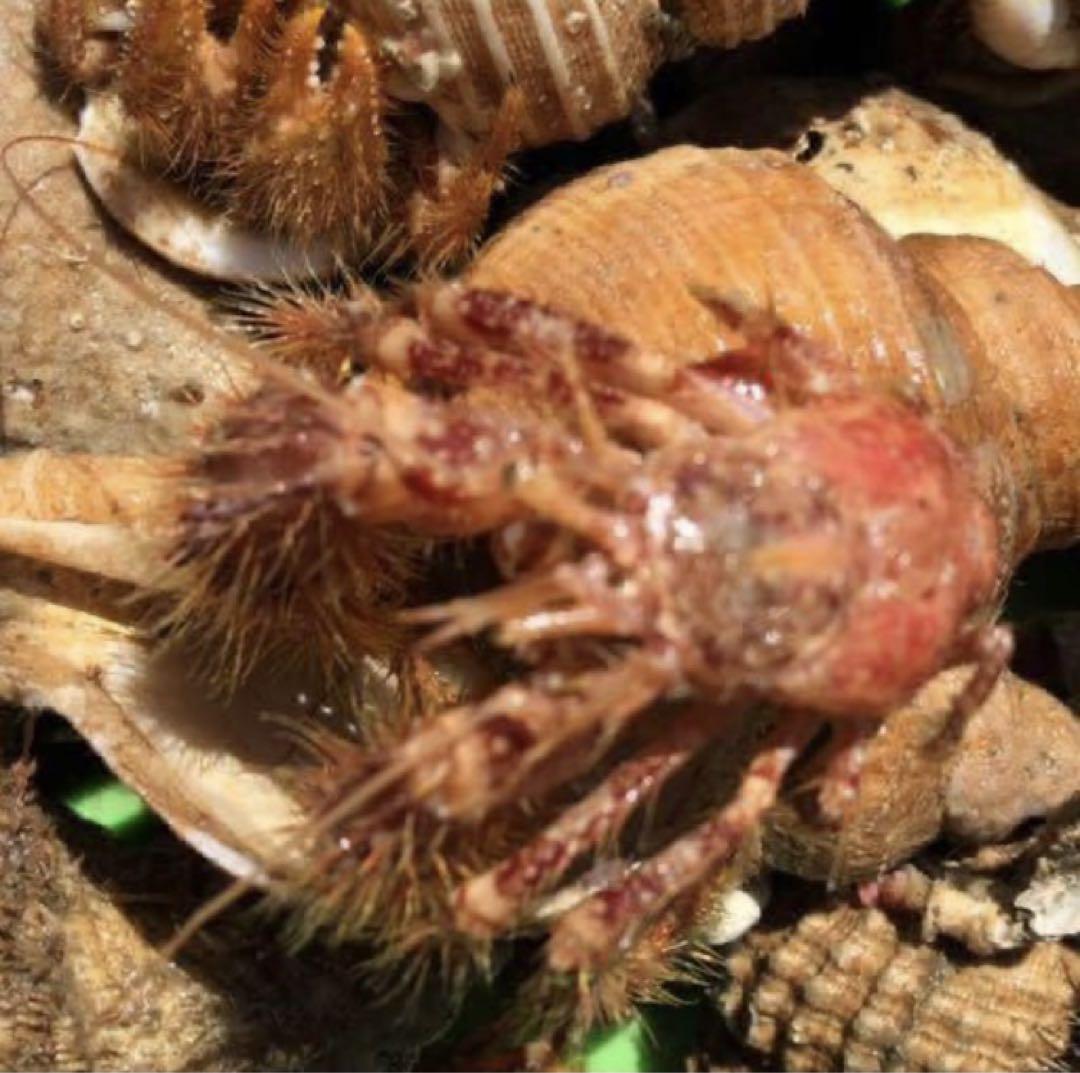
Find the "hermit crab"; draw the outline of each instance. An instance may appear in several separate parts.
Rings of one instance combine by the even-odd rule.
[[[477,237],[512,151],[583,137],[634,111],[661,60],[697,42],[733,45],[765,34],[806,7],[804,0],[687,0],[665,8],[656,0],[554,0],[512,4],[451,0],[424,3],[366,0],[330,4],[249,0],[242,4],[199,0],[145,0],[126,6],[114,0],[41,0],[37,27],[46,52],[68,81],[90,88],[77,156],[109,210],[142,239],[177,262],[212,276],[265,277],[324,267],[333,257],[408,252],[435,266],[458,258]],[[146,172],[179,176],[198,193],[202,205],[188,202]]]
[[[947,710],[944,730],[965,719],[993,684],[1009,648],[993,614],[1010,566],[1033,547],[1073,539],[1077,520],[1075,391],[1078,308],[1070,290],[993,241],[940,237],[893,241],[810,171],[781,154],[678,149],[598,172],[542,202],[490,245],[460,283],[426,284],[387,304],[362,291],[279,306],[269,316],[280,355],[317,361],[317,377],[264,364],[262,387],[234,404],[187,460],[14,457],[5,461],[17,522],[3,528],[8,549],[173,594],[190,620],[232,648],[269,623],[294,641],[358,651],[340,579],[357,576],[356,548],[382,547],[393,563],[404,539],[491,535],[506,584],[407,615],[432,647],[486,632],[510,654],[506,683],[353,742],[316,737],[326,766],[301,797],[307,821],[257,880],[300,900],[344,934],[372,934],[397,958],[433,944],[456,959],[487,950],[491,937],[549,927],[548,979],[600,978],[663,931],[683,933],[710,878],[742,852],[808,746],[823,746],[803,807],[818,823],[841,823],[858,792],[865,748],[887,714],[950,662],[975,662]],[[752,725],[750,756],[734,785],[676,816],[653,849],[609,850],[625,826],[694,757],[714,755],[744,715]],[[549,900],[593,854],[610,858],[567,903]]]

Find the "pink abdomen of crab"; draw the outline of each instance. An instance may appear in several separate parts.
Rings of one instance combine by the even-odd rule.
[[[727,437],[658,454],[653,475],[656,487],[673,490],[662,555],[669,572],[660,590],[669,594],[669,636],[680,648],[682,663],[701,692],[715,697],[746,692],[768,701],[831,715],[876,716],[906,700],[927,678],[964,652],[993,601],[1000,566],[996,525],[977,488],[966,458],[931,424],[897,400],[863,397],[822,399],[783,411],[743,437]]]
[[[967,654],[977,627],[983,625],[994,604],[1000,572],[1000,544],[997,523],[977,487],[971,466],[946,436],[914,411],[892,399],[827,401],[798,412],[785,430],[785,450],[823,481],[848,532],[857,576],[829,637],[810,659],[795,659],[779,676],[778,688],[786,702],[836,714],[866,715],[885,712],[902,702],[942,667]]]

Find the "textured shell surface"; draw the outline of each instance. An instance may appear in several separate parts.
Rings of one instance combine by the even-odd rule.
[[[508,88],[518,86],[523,92],[523,136],[526,144],[537,145],[565,138],[583,139],[603,125],[628,115],[662,56],[665,18],[657,0],[414,0],[353,3],[356,20],[374,22],[381,33],[383,50],[396,62],[399,77],[392,87],[398,96],[423,99],[454,129],[477,133],[486,131]]]
[[[678,13],[696,39],[709,44],[730,47],[766,36],[787,19],[803,14],[810,0],[681,0]]]
[[[727,960],[730,982],[720,999],[724,1015],[743,1041],[787,1070],[1035,1070],[1057,1068],[1070,1046],[1071,1024],[1077,1010],[1080,957],[1061,943],[1039,943],[1017,956],[985,962],[967,961],[943,948],[906,941],[880,910],[845,907],[806,914],[793,928],[753,933]]]

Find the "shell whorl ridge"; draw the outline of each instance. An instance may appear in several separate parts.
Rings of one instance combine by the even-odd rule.
[[[984,962],[966,960],[938,947],[904,941],[891,921],[879,910],[844,907],[805,915],[792,929],[756,932],[726,960],[730,981],[719,1001],[725,1017],[742,1041],[786,1070],[1039,1070],[1056,1068],[1068,1051],[1080,984],[1080,956],[1061,943],[1038,943],[1020,955]]]

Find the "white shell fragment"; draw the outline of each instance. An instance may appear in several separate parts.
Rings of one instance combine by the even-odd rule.
[[[741,938],[759,923],[768,900],[768,889],[763,876],[755,885],[747,889],[738,888],[726,891],[712,908],[697,936],[711,946],[723,946],[734,942]]]
[[[335,258],[325,244],[302,248],[289,242],[239,225],[221,210],[200,202],[178,185],[143,171],[129,160],[130,138],[117,98],[106,95],[92,96],[82,110],[75,156],[84,177],[109,214],[121,226],[169,262],[202,276],[223,281],[272,283],[328,275],[336,266]]]
[[[1015,900],[1015,906],[1030,913],[1028,927],[1041,938],[1055,938],[1080,935],[1080,876],[1064,873],[1035,883]]]
[[[1028,914],[1027,925],[1034,934],[1042,938],[1062,938],[1080,935],[1080,809],[1074,804],[1065,810],[1071,813],[1071,818],[1056,832],[1045,852],[1037,861],[1034,875],[1027,887],[1015,900],[1015,905]]]
[[[834,187],[861,206],[896,239],[910,234],[973,235],[1000,241],[1070,285],[1080,284],[1080,246],[1053,203],[1024,178],[1019,169],[999,153],[991,141],[951,114],[901,92],[890,90],[864,98],[854,109],[836,119],[813,122],[794,151]]]

